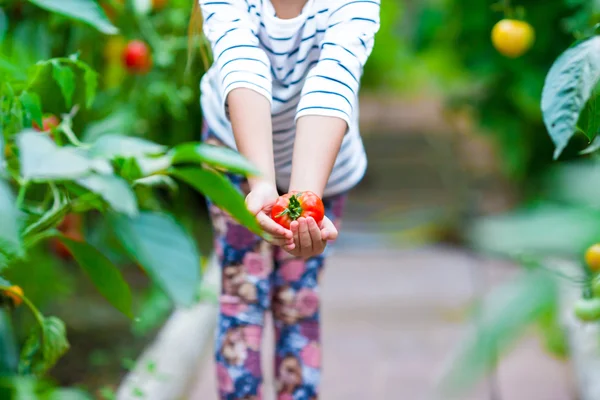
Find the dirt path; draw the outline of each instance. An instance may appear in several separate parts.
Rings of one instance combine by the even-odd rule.
[[[380,249],[353,251],[356,247],[351,232],[340,243],[328,266],[323,289],[324,319],[324,359],[325,371],[321,398],[328,400],[413,400],[430,399],[435,380],[459,341],[466,326],[464,311],[473,298],[474,286],[470,269],[475,262],[485,280],[477,289],[483,290],[504,280],[515,272],[514,268],[494,262],[481,262],[455,250],[435,247],[416,250],[388,250]],[[490,397],[489,385],[483,384],[465,400],[573,400],[567,366],[543,352],[535,337],[526,337],[503,361],[497,375],[499,398]],[[216,400],[211,358],[208,354],[189,399],[194,400]],[[268,375],[271,371],[271,346],[267,346],[263,363]],[[266,337],[265,344],[272,344],[272,337]]]

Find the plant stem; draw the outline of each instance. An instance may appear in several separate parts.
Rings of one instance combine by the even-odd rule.
[[[61,123],[61,127],[63,132],[69,141],[75,146],[79,147],[83,147],[85,146],[76,136],[72,130],[70,124]]]
[[[49,229],[51,230],[44,231],[27,239],[24,240],[24,247],[26,248],[30,248],[34,246],[41,241],[50,238],[58,236],[60,234],[58,230],[54,229]]]
[[[9,292],[14,295],[20,298],[23,302],[30,310],[34,316],[36,320],[42,329],[42,336],[43,338],[44,317],[35,305],[25,296],[15,291],[8,286],[0,285],[0,292]]]
[[[29,185],[29,181],[28,180],[24,180],[21,184],[20,188],[19,189],[18,196],[16,202],[17,209],[21,209],[22,206],[24,201],[27,189]]]

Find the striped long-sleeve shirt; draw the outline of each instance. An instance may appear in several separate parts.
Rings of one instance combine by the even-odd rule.
[[[275,167],[278,187],[285,190],[289,186],[292,164],[292,157],[297,118],[312,115],[338,117],[347,122],[348,128],[324,193],[327,196],[344,192],[358,183],[365,173],[367,160],[358,128],[358,93],[363,67],[373,48],[375,34],[379,28],[380,0],[308,0],[300,15],[292,19],[278,19],[270,0],[199,0],[204,19],[204,32],[212,47],[214,63],[204,76],[201,85],[201,103],[205,120],[212,132],[228,146],[236,148],[228,113],[226,100],[229,93],[236,88],[252,89],[266,97],[271,102]]]

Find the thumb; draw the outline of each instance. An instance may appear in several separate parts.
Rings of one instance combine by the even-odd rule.
[[[251,213],[255,215],[259,213],[261,210],[263,205],[261,201],[260,200],[259,196],[251,192],[246,198],[246,205],[248,209]]]

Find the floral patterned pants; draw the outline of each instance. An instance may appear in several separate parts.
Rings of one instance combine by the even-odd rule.
[[[209,203],[209,208],[215,233],[215,248],[222,270],[222,290],[216,342],[216,365],[220,400],[262,400],[261,346],[265,315],[269,310],[273,314],[276,342],[275,364],[277,400],[316,400],[318,396],[321,360],[319,313],[319,283],[322,273],[325,254],[306,260],[294,258],[280,248],[272,246],[233,220],[228,214]],[[327,216],[338,226],[346,196],[340,195],[324,200]],[[233,183],[243,192],[247,192],[248,186],[244,179],[236,176],[229,176]]]

